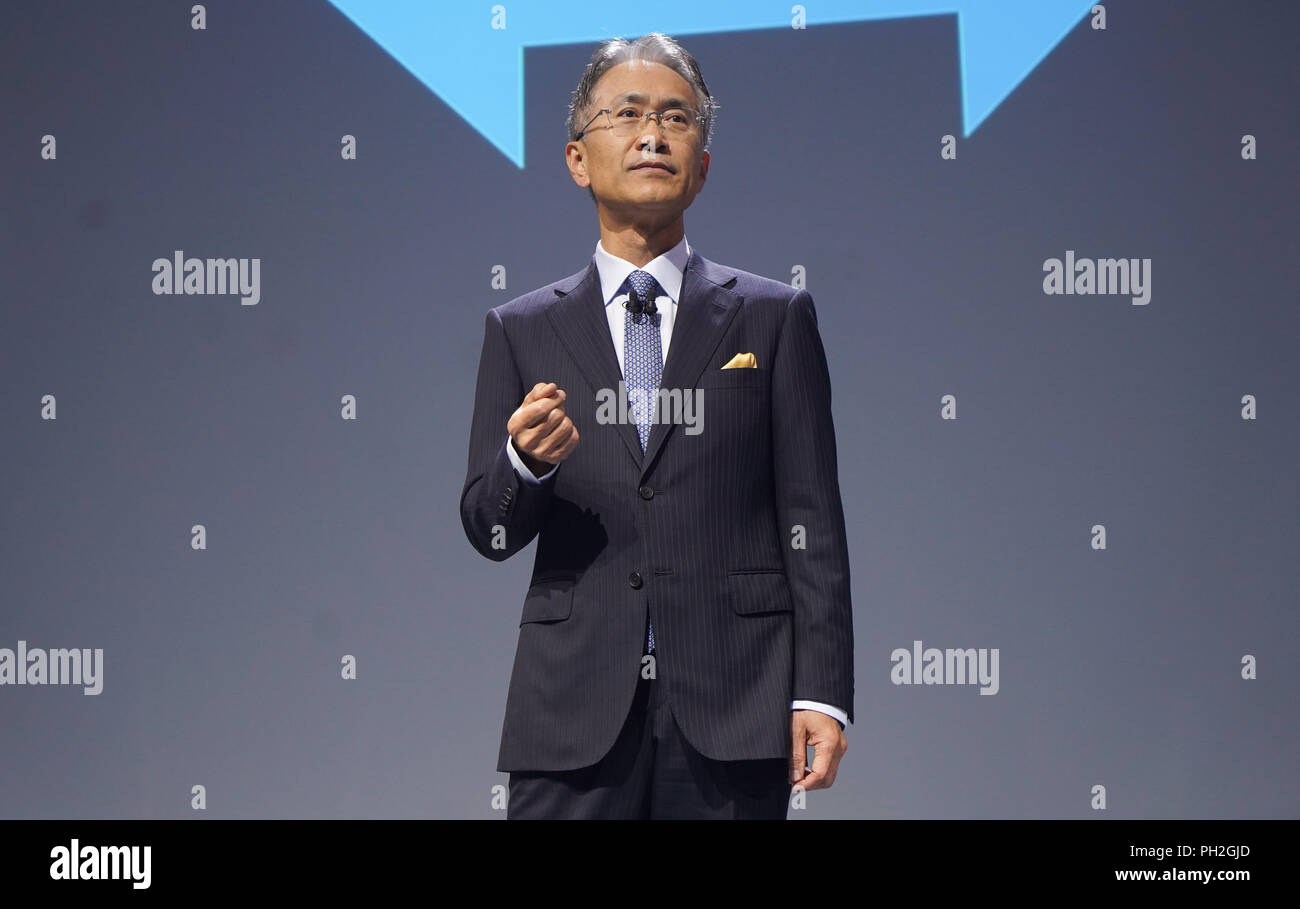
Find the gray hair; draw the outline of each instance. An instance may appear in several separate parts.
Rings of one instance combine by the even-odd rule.
[[[595,51],[571,97],[567,122],[567,136],[572,141],[592,114],[594,88],[605,72],[619,64],[636,61],[657,63],[667,66],[675,71],[691,84],[696,94],[703,142],[703,150],[707,151],[711,139],[714,120],[718,105],[708,91],[695,58],[672,38],[661,33],[651,33],[630,41],[623,38],[616,38],[605,41]]]

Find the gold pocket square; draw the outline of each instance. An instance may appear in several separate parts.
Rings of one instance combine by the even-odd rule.
[[[756,357],[751,353],[738,353],[728,362],[721,367],[722,369],[735,368],[757,368]]]

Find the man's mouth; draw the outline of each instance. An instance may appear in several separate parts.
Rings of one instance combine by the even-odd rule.
[[[671,167],[661,162],[645,162],[634,166],[634,170],[651,168],[660,169],[670,173],[674,172]]]

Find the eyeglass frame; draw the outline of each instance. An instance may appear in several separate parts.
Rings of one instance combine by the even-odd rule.
[[[680,110],[689,111],[694,117],[693,127],[702,125],[702,113],[694,108],[680,105],[658,110],[648,111],[641,115],[638,125],[647,121],[650,116],[655,116],[660,128],[663,129],[662,116],[665,110]],[[614,109],[609,107],[599,110],[575,137],[572,141],[580,141],[591,126],[602,114],[612,114]],[[613,129],[612,116],[609,128]]]

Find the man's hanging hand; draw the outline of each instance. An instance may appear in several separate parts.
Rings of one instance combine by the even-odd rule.
[[[806,791],[830,788],[834,782],[839,762],[847,751],[847,740],[838,721],[829,715],[814,710],[798,709],[791,714],[792,750],[790,765],[790,778],[792,785],[800,786]],[[806,768],[806,750],[809,745],[815,749],[812,770]]]

